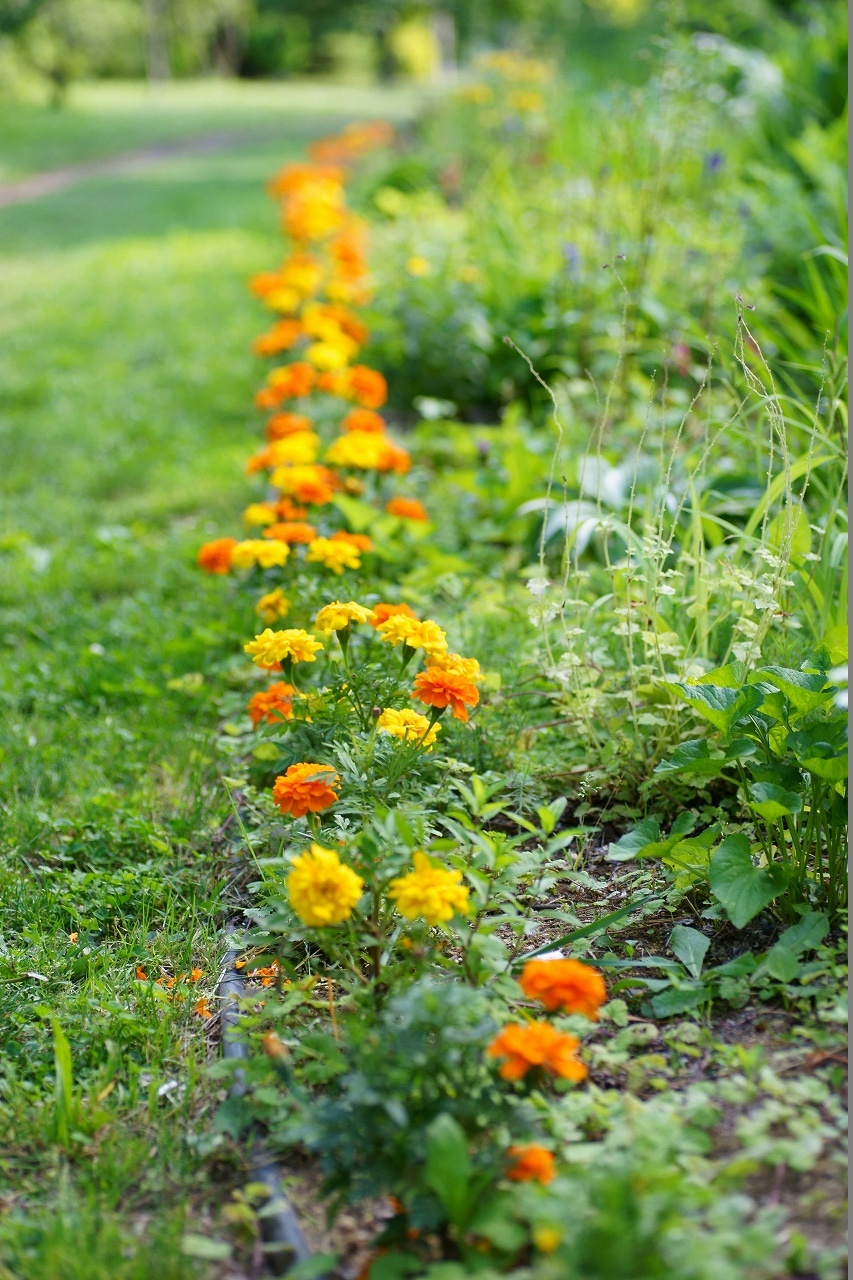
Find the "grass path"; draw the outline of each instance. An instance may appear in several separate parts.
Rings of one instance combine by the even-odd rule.
[[[12,1135],[0,1156],[0,1273],[42,1280],[173,1277],[207,1274],[208,1264],[180,1253],[183,1232],[203,1230],[212,1205],[241,1170],[207,1125],[216,1087],[201,1074],[209,1050],[194,1003],[215,988],[224,873],[210,847],[226,806],[214,780],[212,738],[219,717],[209,675],[231,658],[238,606],[193,568],[195,547],[230,521],[242,495],[241,466],[254,425],[250,401],[257,370],[248,348],[259,319],[243,281],[281,251],[262,180],[331,123],[312,90],[303,105],[293,92],[271,135],[231,151],[175,154],[120,173],[102,172],[41,201],[0,209],[0,508],[0,784],[0,1017],[7,1040],[0,1064],[0,1129]],[[151,974],[203,973],[152,999],[135,977],[137,965]],[[109,152],[100,122],[96,137],[76,135],[76,156]],[[51,147],[36,118],[33,170],[50,163]],[[239,127],[263,133],[269,124],[263,104],[243,113]],[[19,134],[14,155],[21,171],[25,149]]]

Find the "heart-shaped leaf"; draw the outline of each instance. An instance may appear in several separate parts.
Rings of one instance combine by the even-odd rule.
[[[685,742],[676,748],[669,760],[659,763],[654,770],[655,775],[664,775],[681,773],[711,777],[716,777],[720,775],[724,761],[723,753],[718,751],[712,753],[707,739],[701,738]]]
[[[716,850],[711,861],[709,877],[712,892],[726,910],[732,924],[738,929],[742,928],[786,888],[787,874],[784,867],[774,864],[759,869],[753,864],[749,842],[744,835],[738,833],[729,836]]]
[[[710,945],[709,940],[706,936],[697,930],[687,926],[675,925],[670,938],[670,947],[675,955],[685,966],[693,977],[698,979],[701,973],[704,958]]]
[[[769,821],[775,821],[780,817],[793,815],[801,811],[803,802],[800,795],[775,784],[764,782],[756,782],[749,786],[749,803],[751,808]]]
[[[677,683],[673,686],[678,688],[685,699],[692,707],[722,733],[728,735],[734,725],[742,718],[759,707],[763,698],[762,692],[753,685],[749,685],[736,689],[725,686]]]
[[[801,715],[805,714],[830,699],[835,689],[828,685],[826,676],[822,673],[810,673],[774,666],[768,666],[758,670],[755,674],[774,685],[783,692],[796,712]]]

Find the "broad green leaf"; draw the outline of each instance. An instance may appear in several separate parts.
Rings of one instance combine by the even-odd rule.
[[[738,929],[742,928],[786,888],[787,874],[783,866],[775,865],[759,868],[753,865],[749,842],[743,834],[737,833],[730,836],[719,845],[711,860],[709,877],[712,892],[726,910],[732,924]]]
[[[780,817],[794,815],[802,810],[802,799],[800,795],[775,784],[764,782],[756,782],[749,786],[749,803],[751,808],[769,821],[775,821]]]
[[[361,534],[377,521],[379,514],[370,504],[349,496],[338,494],[332,500],[334,504],[345,517],[352,531]]]
[[[826,676],[822,673],[811,673],[774,666],[765,666],[754,673],[774,685],[784,693],[791,705],[798,714],[803,715],[831,699],[834,689],[828,685]]]
[[[653,997],[651,1003],[656,1015],[662,1018],[673,1016],[691,1010],[707,1000],[709,996],[709,992],[706,986],[700,983],[694,986],[679,988],[671,988]]]
[[[826,916],[819,912],[809,912],[795,925],[786,929],[765,957],[762,967],[779,981],[789,981],[796,976],[799,967],[798,958],[803,952],[816,949],[829,930],[829,924]]]
[[[710,944],[708,938],[699,931],[687,926],[675,925],[672,932],[669,945],[675,956],[682,962],[693,977],[699,979],[704,959]]]
[[[734,661],[724,666],[717,668],[699,677],[696,683],[702,685],[711,685],[736,689],[741,688],[745,681],[745,665],[739,661]]]
[[[695,824],[695,818],[688,811],[684,811],[677,816],[668,837],[660,839],[660,827],[653,819],[645,819],[618,841],[610,845],[608,857],[610,861],[626,861],[638,856],[647,857],[660,857],[670,850],[681,838],[692,830]]]
[[[789,734],[788,744],[799,764],[814,775],[831,782],[843,781],[846,777],[848,765],[846,716],[837,715],[826,721]]]
[[[825,656],[828,665],[833,667],[846,663],[848,659],[848,624],[841,623],[829,628],[821,644],[821,656]]]
[[[432,1121],[427,1132],[426,1182],[439,1198],[452,1222],[458,1226],[464,1226],[469,1212],[471,1165],[465,1134],[455,1119],[446,1113],[441,1113]]]
[[[762,701],[762,695],[758,689],[750,685],[735,689],[725,686],[695,684],[691,685],[677,682],[672,686],[677,688],[688,703],[700,714],[722,733],[728,734],[737,721],[759,707]]]
[[[712,753],[707,738],[701,738],[685,742],[676,748],[669,760],[661,762],[654,769],[655,775],[664,775],[681,773],[709,777],[719,776],[725,763],[723,752],[716,750]]]
[[[182,1236],[180,1244],[180,1251],[184,1256],[213,1261],[230,1259],[232,1252],[231,1246],[227,1242],[210,1239],[197,1234],[187,1233]]]

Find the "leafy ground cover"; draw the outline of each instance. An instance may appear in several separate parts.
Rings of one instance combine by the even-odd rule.
[[[285,1155],[324,1262],[352,1275],[368,1259],[370,1277],[840,1275],[845,884],[842,690],[844,320],[834,301],[838,228],[828,215],[831,171],[790,202],[815,237],[785,279],[756,244],[760,209],[731,222],[761,130],[743,84],[709,72],[705,52],[678,44],[630,107],[585,89],[582,105],[533,60],[498,57],[414,137],[360,158],[346,196],[372,223],[373,300],[363,295],[362,245],[334,174],[295,166],[277,182],[295,257],[254,284],[278,317],[259,349],[276,364],[250,410],[259,375],[244,352],[259,323],[240,278],[281,260],[259,192],[269,147],[201,163],[208,187],[180,162],[181,227],[163,242],[98,245],[76,232],[61,256],[70,289],[55,301],[56,258],[35,253],[64,223],[3,214],[32,259],[12,293],[12,388],[19,387],[21,474],[61,451],[69,494],[24,491],[4,548],[12,587],[26,586],[37,609],[9,600],[8,758],[18,790],[8,812],[6,999],[19,1034],[7,1059],[3,1104],[15,1132],[0,1258],[12,1275],[71,1274],[84,1248],[105,1274],[188,1274],[258,1268],[257,1189],[241,1185],[241,1137],[256,1118]],[[227,902],[247,908],[249,1094],[224,1101],[227,1067],[203,1067],[205,1029],[216,1038],[212,987]],[[676,74],[683,120],[696,85],[715,85],[731,149],[711,219],[701,175],[677,146],[661,164],[661,90]],[[61,352],[81,310],[101,360],[80,378],[101,454],[82,435],[73,386],[33,385],[34,349]],[[248,483],[238,478],[260,411],[271,414]],[[794,181],[778,151],[764,145],[765,185]],[[352,135],[315,153],[314,164],[352,163]],[[167,202],[149,190],[137,234],[150,234]],[[602,150],[613,162],[609,202],[595,190]],[[357,1231],[325,1231],[317,1196]],[[111,279],[111,294],[89,304],[92,274]],[[721,289],[715,237],[725,240],[729,278]],[[582,115],[595,144],[568,147]],[[651,138],[645,164],[633,171],[637,135]],[[211,363],[210,332],[229,354]],[[504,328],[530,360],[499,343]]]

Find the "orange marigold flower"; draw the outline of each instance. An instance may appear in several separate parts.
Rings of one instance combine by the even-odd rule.
[[[269,411],[277,408],[281,401],[284,397],[269,387],[265,387],[258,390],[254,396],[254,403],[256,408],[262,411]]]
[[[373,546],[371,538],[367,535],[354,533],[344,530],[339,530],[332,534],[330,540],[335,541],[345,542],[361,551],[366,552],[370,551]]]
[[[248,704],[248,712],[255,727],[263,720],[273,724],[277,723],[283,718],[288,720],[293,718],[292,699],[295,690],[293,686],[284,682],[276,682],[267,689],[254,694]]]
[[[147,973],[143,965],[137,965],[135,973],[136,979],[142,981],[147,981]]]
[[[340,785],[339,775],[330,766],[314,763],[299,763],[289,767],[284,775],[277,777],[273,789],[273,800],[282,813],[290,813],[293,818],[300,818],[309,812],[320,812],[336,802]]]
[[[364,408],[377,409],[383,405],[387,398],[387,381],[381,373],[364,365],[355,365],[348,370],[347,377],[348,394]]]
[[[237,544],[237,539],[230,537],[223,537],[204,544],[198,552],[197,561],[200,568],[211,574],[225,574],[229,572],[231,565],[231,554],[233,549]]]
[[[544,959],[530,959],[525,965],[520,978],[520,986],[528,998],[540,1001],[549,1012],[561,1009],[568,1013],[580,1013],[593,1020],[597,1020],[598,1010],[607,998],[604,978],[598,970],[577,960],[564,958]]]
[[[267,385],[278,397],[279,401],[288,398],[294,398],[308,395],[314,386],[315,378],[315,372],[312,365],[303,361],[298,361],[272,370],[267,379]]]
[[[254,339],[252,345],[253,352],[260,356],[271,356],[290,349],[298,340],[302,334],[302,327],[299,321],[294,319],[285,319],[277,322],[270,330]]]
[[[522,1182],[527,1181],[537,1181],[543,1184],[550,1183],[554,1179],[556,1172],[555,1160],[552,1152],[536,1143],[523,1146],[511,1146],[507,1153],[513,1162],[506,1175],[510,1180]]]
[[[488,1057],[503,1059],[500,1069],[501,1076],[508,1081],[520,1080],[533,1068],[539,1068],[553,1075],[578,1082],[587,1076],[587,1067],[574,1056],[581,1043],[577,1037],[559,1031],[546,1021],[535,1021],[524,1025],[512,1023],[503,1028],[487,1048]]]
[[[301,543],[308,544],[317,536],[315,528],[306,522],[281,521],[273,524],[264,529],[262,537],[275,539],[290,544]]]
[[[267,188],[271,195],[278,197],[293,194],[305,186],[319,180],[325,180],[339,184],[343,183],[346,176],[342,168],[320,163],[308,164],[297,162],[284,166],[268,181]],[[309,153],[314,158],[310,148]]]
[[[344,431],[356,431],[380,434],[384,433],[386,426],[386,421],[381,415],[370,409],[360,408],[354,408],[345,416],[340,425]]]
[[[468,708],[477,705],[479,698],[478,690],[473,683],[462,676],[435,668],[430,668],[415,675],[414,688],[411,697],[427,705],[443,710],[450,706],[454,717],[464,722],[468,720]]]
[[[280,963],[274,959],[269,966],[261,966],[251,970],[247,970],[246,976],[250,978],[260,979],[262,987],[268,987],[275,984],[282,972]]]
[[[295,434],[311,431],[313,427],[312,419],[306,415],[293,413],[285,411],[271,416],[266,425],[265,432],[267,439],[271,442]]]
[[[294,521],[302,520],[307,513],[305,509],[294,504],[289,497],[285,496],[280,499],[275,505],[275,514],[280,520],[287,521],[293,520]]]
[[[317,389],[332,395],[343,396],[347,394],[348,380],[348,371],[334,370],[325,370],[317,373],[316,382]]]
[[[245,467],[245,471],[247,475],[254,474],[271,466],[271,456],[269,447],[265,447],[254,454],[247,460]]]
[[[424,506],[416,499],[401,496],[397,496],[389,500],[384,509],[388,514],[411,520],[427,522],[430,518]]]
[[[203,997],[194,1004],[194,1011],[196,1015],[206,1020],[212,1018],[214,1015],[208,1004],[207,998]]]
[[[375,629],[392,617],[397,616],[405,616],[417,620],[417,616],[407,604],[401,602],[396,604],[388,603],[379,603],[372,608],[374,616],[370,623]]]
[[[282,283],[280,274],[278,272],[270,271],[257,274],[250,279],[249,284],[250,291],[257,297],[265,297],[279,287]]]

